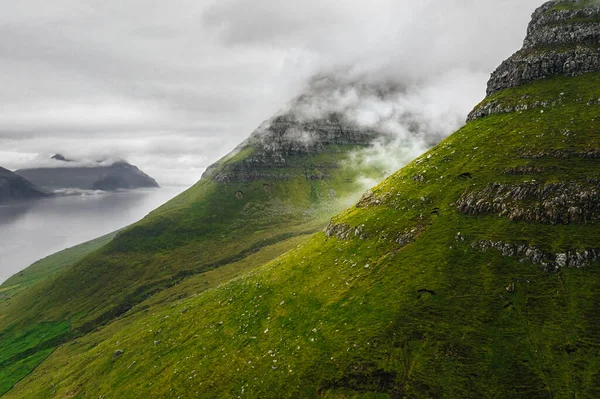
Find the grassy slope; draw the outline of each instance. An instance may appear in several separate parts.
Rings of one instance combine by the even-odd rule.
[[[16,274],[0,285],[0,303],[8,301],[13,296],[24,289],[29,288],[51,277],[65,268],[78,262],[91,253],[106,245],[117,234],[114,232],[82,244],[66,249],[36,262],[23,271]]]
[[[122,314],[141,302],[147,301],[134,309],[139,310],[155,304],[174,300],[189,292],[197,292],[212,287],[276,257],[295,246],[307,235],[323,228],[329,218],[355,200],[363,189],[359,177],[382,178],[382,171],[374,167],[346,165],[348,157],[362,147],[329,145],[324,153],[289,157],[284,168],[278,167],[273,173],[285,172],[292,176],[291,180],[281,181],[262,180],[243,183],[218,183],[205,179],[172,201],[153,212],[142,221],[120,232],[113,241],[92,247],[80,247],[80,252],[68,251],[33,266],[6,283],[6,290],[12,290],[10,299],[0,305],[0,353],[9,352],[13,346],[24,348],[21,355],[8,357],[0,366],[0,374],[5,375],[4,385],[9,386],[21,379],[28,367],[35,367],[40,359],[58,344],[85,333]],[[247,150],[222,160],[217,167],[226,169],[252,152]],[[28,346],[28,338],[19,332],[44,330],[42,342]],[[78,260],[79,252],[89,255],[66,270],[59,267],[64,260]],[[308,180],[305,173],[330,175],[327,179]],[[53,329],[54,323],[67,323],[67,331]],[[330,165],[338,162],[339,168],[314,165]],[[51,278],[45,278],[56,270],[60,271]],[[27,283],[29,289],[18,292]],[[262,173],[272,172],[263,168]]]
[[[67,339],[71,336],[69,332],[70,328],[69,324],[65,322],[60,323],[41,323],[33,324],[24,328],[7,328],[0,332],[0,394],[6,392],[18,381],[27,375],[45,358],[49,355],[57,344]],[[33,264],[25,270],[11,277],[0,286],[0,314],[14,306],[12,301],[20,295],[27,295],[27,290],[55,277],[93,252],[104,246],[114,238],[116,232],[59,252],[43,259]]]
[[[173,201],[152,213],[142,221],[123,231],[110,243],[78,264],[69,272],[48,283],[34,287],[28,295],[14,298],[13,305],[0,316],[0,327],[16,323],[25,323],[33,319],[39,321],[70,320],[76,328],[86,331],[122,313],[149,296],[174,285],[189,277],[241,259],[261,248],[295,236],[319,230],[330,216],[344,207],[348,196],[356,195],[360,185],[356,180],[358,171],[348,167],[329,172],[333,175],[331,179],[312,181],[300,176],[286,182],[272,182],[267,192],[262,181],[243,183],[216,183],[205,179]],[[292,160],[290,168],[302,169],[305,164],[318,164],[322,159],[342,161],[353,148],[341,150],[337,148],[331,152]],[[372,170],[359,172],[372,176],[381,172]],[[241,200],[234,195],[239,190],[245,193]],[[333,189],[337,197],[330,196]],[[41,296],[45,297],[43,301],[36,300]]]
[[[583,9],[592,5],[600,5],[600,0],[581,0],[577,2],[562,2],[557,4],[549,10],[549,12],[555,10],[559,11],[562,10],[576,10]]]
[[[581,151],[600,147],[599,105],[586,105],[589,99],[600,98],[600,73],[577,77],[548,79],[496,95],[517,104],[526,92],[530,97],[567,97],[559,106],[487,117],[472,122],[407,167],[392,176],[374,190],[371,205],[351,208],[336,218],[334,222],[363,227],[368,239],[353,236],[345,241],[318,233],[304,244],[247,275],[194,296],[136,312],[55,351],[34,373],[6,395],[10,398],[78,397],[93,398],[110,394],[121,398],[154,397],[271,397],[392,398],[413,397],[478,398],[482,397],[527,398],[599,397],[600,393],[600,313],[600,269],[593,267],[544,272],[536,265],[492,251],[482,252],[470,247],[472,242],[489,239],[533,245],[545,251],[600,247],[599,223],[553,225],[511,221],[500,216],[467,216],[456,211],[456,202],[465,191],[481,190],[493,182],[515,184],[535,179],[539,182],[576,181],[600,177],[600,159],[542,157],[536,160],[519,157],[522,152],[566,149]],[[543,167],[535,176],[504,174],[506,168],[522,166]],[[408,233],[416,239],[404,247],[395,239]],[[116,349],[124,349],[124,356],[112,359]],[[507,293],[506,286],[514,283],[515,291]],[[455,240],[459,231],[466,241]],[[459,178],[468,172],[472,178]]]

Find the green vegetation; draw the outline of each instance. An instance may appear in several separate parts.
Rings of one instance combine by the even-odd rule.
[[[553,273],[541,271],[540,266],[491,248],[484,252],[472,244],[484,240],[534,247],[551,254],[600,247],[599,221],[555,225],[512,220],[500,215],[468,215],[457,210],[457,202],[465,193],[480,192],[493,183],[517,186],[525,182],[597,184],[600,179],[600,156],[593,155],[600,146],[600,106],[587,100],[600,97],[599,74],[589,74],[571,78],[552,78],[497,94],[494,99],[515,105],[525,96],[549,102],[562,97],[561,104],[497,115],[475,120],[372,190],[357,204],[331,221],[351,233],[342,239],[319,232],[306,241],[300,237],[264,248],[272,253],[263,257],[247,256],[237,260],[230,273],[204,284],[198,275],[138,304],[120,318],[59,348],[5,396],[11,398],[81,397],[160,398],[314,397],[329,398],[543,398],[600,397],[600,350],[600,270],[595,263],[579,269],[564,267]],[[154,241],[147,221],[119,236],[132,242],[137,235]],[[236,241],[248,242],[243,222],[227,233],[215,223],[212,228]],[[182,199],[152,214],[153,223],[184,207]],[[120,248],[116,240],[96,256],[104,261]],[[166,263],[178,253],[168,251],[174,240],[156,250]],[[226,239],[218,243],[231,255],[241,250]],[[202,214],[216,212],[198,196]],[[300,195],[289,184],[281,195]],[[294,248],[262,266],[255,266],[292,247]],[[291,231],[299,231],[299,220],[290,219]],[[524,205],[543,208],[544,198]],[[507,169],[530,171],[525,173],[507,173]],[[196,194],[188,191],[183,198],[189,199]]]
[[[61,270],[78,262],[86,256],[102,247],[112,240],[116,234],[116,232],[110,234],[59,252],[49,256],[33,264],[25,270],[13,276],[0,285],[0,303],[8,300],[20,291],[30,287],[49,278]]]
[[[581,79],[575,80],[569,77],[559,76],[551,79],[545,80],[543,84],[537,82],[517,87],[508,91],[506,90],[498,92],[484,99],[477,107],[483,107],[488,104],[493,103],[500,105],[503,108],[514,108],[518,107],[523,108],[526,104],[528,108],[537,108],[539,113],[541,109],[550,108],[565,108],[569,106],[572,110],[574,105],[580,104],[584,110],[588,107],[588,112],[594,112],[595,108],[589,109],[588,102],[597,103],[599,97],[600,77],[600,73],[590,73],[585,75],[585,85]],[[518,112],[525,112],[525,109]]]
[[[124,313],[148,297],[178,284],[188,278],[240,260],[261,249],[296,236],[321,230],[331,216],[348,205],[348,199],[355,200],[363,188],[358,181],[359,175],[382,176],[378,170],[357,170],[353,168],[323,169],[324,174],[332,176],[328,179],[310,180],[304,176],[305,165],[321,165],[324,160],[342,162],[355,147],[342,150],[336,147],[327,153],[290,159],[286,170],[294,174],[294,179],[266,183],[262,180],[239,183],[216,183],[208,179],[204,179],[170,203],[158,209],[140,222],[122,231],[108,244],[72,267],[69,272],[29,289],[26,295],[14,296],[0,321],[0,327],[16,323],[24,324],[44,321],[69,320],[79,332],[86,332]],[[44,296],[45,301],[35,301],[39,296]]]
[[[70,326],[66,332],[45,332],[43,342],[23,351],[29,356],[10,357],[0,365],[0,372],[8,376],[3,384],[11,386],[28,372],[57,345],[74,338],[80,338],[116,318],[135,315],[159,304],[163,305],[217,286],[273,259],[304,241],[308,235],[322,229],[333,215],[356,201],[364,189],[361,178],[382,179],[384,172],[376,166],[362,164],[360,157],[361,146],[330,145],[320,153],[289,155],[284,166],[262,166],[259,171],[266,176],[285,176],[282,178],[246,179],[218,182],[205,178],[175,199],[153,212],[141,221],[109,237],[60,253],[42,261],[9,280],[2,288],[11,294],[0,306],[0,333],[7,338],[0,341],[0,354],[15,345],[27,345],[27,338],[14,332],[59,322]],[[214,170],[229,173],[254,153],[254,148],[242,148],[218,163]]]
[[[17,329],[5,331],[0,334],[0,342],[2,342],[2,349],[0,353],[0,396],[8,391],[13,385],[26,376],[30,374],[33,369],[54,350],[57,345],[66,341],[68,337],[69,325],[66,323],[42,323],[34,326],[24,332]]]
[[[10,327],[0,332],[0,395],[6,392],[16,383],[26,376],[61,343],[65,342],[71,337],[69,324],[65,322],[36,324],[23,330],[23,327]],[[56,253],[35,263],[25,270],[12,277],[0,285],[0,319],[6,322],[5,315],[6,309],[13,306],[12,301],[14,297],[24,293],[32,287],[49,280],[54,276],[64,271],[90,254],[108,243],[116,234],[116,232]]]
[[[596,5],[600,5],[600,0],[580,0],[575,2],[571,1],[566,1],[560,2],[548,10],[548,12],[555,11],[559,11],[566,10],[570,11],[583,9],[587,7]]]

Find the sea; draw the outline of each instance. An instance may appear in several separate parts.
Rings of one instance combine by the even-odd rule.
[[[184,191],[187,187],[177,186],[168,186],[154,189],[142,189],[114,192],[85,191],[80,192],[74,191],[50,198],[18,204],[0,206],[0,283],[38,260],[62,250],[104,235],[125,227],[141,219],[150,212]]]

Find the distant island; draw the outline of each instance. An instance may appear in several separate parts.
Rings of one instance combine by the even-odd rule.
[[[15,201],[32,200],[51,196],[52,194],[37,186],[21,176],[4,168],[0,167],[0,203],[6,203]]]
[[[67,158],[61,154],[56,154],[51,159],[56,162],[56,167],[48,167],[16,170],[16,174],[47,190],[74,189],[112,191],[123,189],[152,188],[160,187],[157,182],[138,168],[123,160],[110,163],[103,161],[97,161],[91,164],[85,164]]]

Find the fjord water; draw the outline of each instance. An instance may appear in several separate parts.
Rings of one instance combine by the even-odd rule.
[[[36,261],[61,250],[115,231],[139,220],[151,211],[182,192],[186,188],[181,186],[169,186],[158,189],[142,189],[129,191],[58,197],[9,206],[0,206],[0,283]]]

